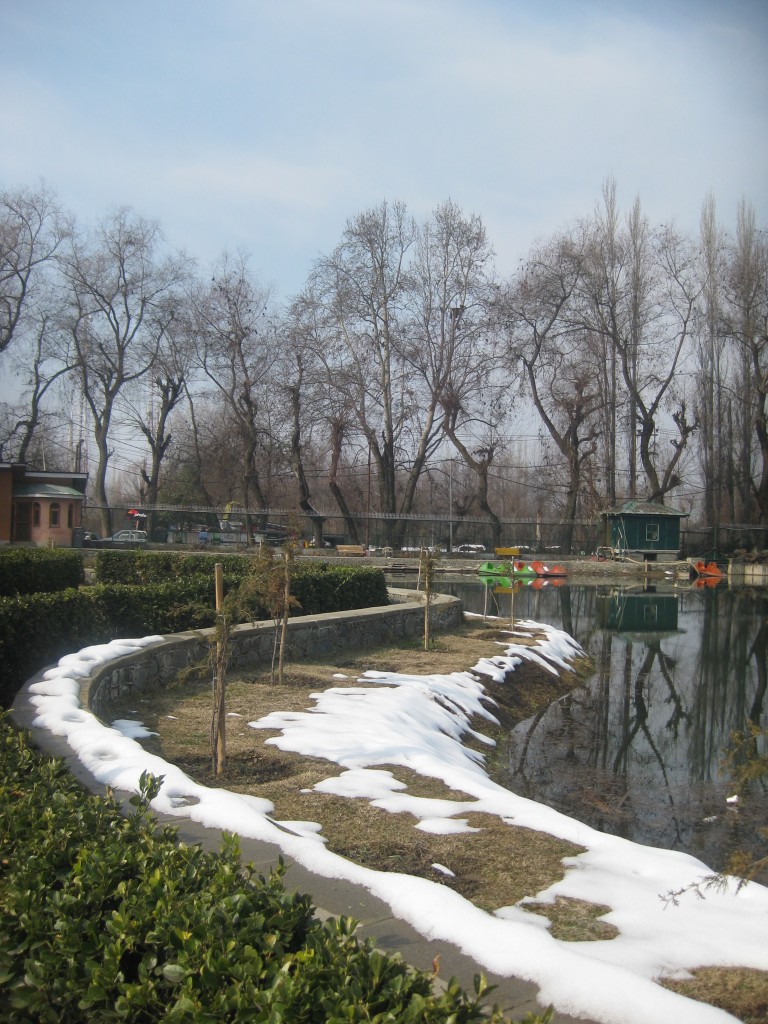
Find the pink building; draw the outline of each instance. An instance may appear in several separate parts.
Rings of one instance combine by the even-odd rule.
[[[41,546],[71,547],[81,545],[83,513],[87,474],[70,472],[41,472],[30,470],[23,464],[0,463],[0,544],[23,543]]]

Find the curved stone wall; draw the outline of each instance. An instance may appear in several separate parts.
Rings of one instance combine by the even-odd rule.
[[[288,620],[288,659],[295,660],[332,655],[350,648],[360,649],[416,637],[423,633],[424,617],[423,594],[412,590],[389,588],[390,605],[312,616],[299,616]],[[115,660],[97,669],[80,684],[80,703],[99,717],[107,717],[110,705],[118,699],[127,699],[163,686],[177,676],[180,671],[202,662],[208,657],[214,629],[168,635],[161,642]],[[236,626],[233,631],[230,668],[237,669],[271,661],[276,623],[270,621]],[[459,624],[463,618],[459,599],[446,595],[434,594],[430,606],[431,630],[447,631]],[[23,699],[24,687],[19,696]]]

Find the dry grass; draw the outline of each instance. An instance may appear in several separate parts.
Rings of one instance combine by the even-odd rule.
[[[557,896],[553,904],[526,902],[525,909],[546,917],[550,922],[550,931],[554,937],[563,941],[575,941],[611,939],[618,934],[618,930],[612,925],[599,919],[611,910],[608,906],[588,903],[570,898]]]
[[[725,1010],[745,1024],[768,1024],[768,972],[742,968],[702,968],[693,972],[692,979],[679,981],[669,980],[663,982],[664,986],[689,997]]]
[[[361,801],[311,791],[315,784],[342,771],[333,762],[282,751],[264,742],[275,732],[248,728],[248,723],[274,710],[299,711],[312,706],[311,693],[339,683],[334,674],[346,674],[354,682],[364,670],[430,672],[464,671],[481,658],[498,654],[498,630],[467,624],[453,634],[439,636],[428,652],[418,643],[343,654],[335,659],[288,665],[282,685],[271,681],[269,670],[230,678],[227,684],[227,765],[225,777],[213,776],[210,749],[211,694],[209,680],[191,680],[153,696],[138,707],[113,707],[115,719],[136,711],[147,728],[160,734],[143,741],[146,748],[174,763],[194,779],[271,800],[276,820],[311,820],[321,822],[329,847],[339,854],[380,870],[398,871],[442,881],[483,908],[493,910],[532,895],[563,877],[562,859],[577,854],[581,848],[541,833],[507,824],[492,816],[462,812],[476,832],[446,836],[432,835],[400,823],[416,824],[416,817],[392,814]],[[498,704],[492,711],[500,720],[499,728],[484,720],[477,724],[481,732],[501,738],[509,727],[559,696],[566,688],[556,676],[530,664],[517,668],[514,688],[484,682]],[[404,768],[384,764],[413,796],[465,801],[471,797],[448,789],[440,780],[426,778]],[[451,869],[453,877],[434,869],[434,862]],[[486,756],[493,749],[477,742]]]
[[[495,817],[464,811],[459,815],[480,832],[448,836],[432,835],[411,827],[417,820],[408,814],[394,816],[362,799],[348,799],[312,791],[315,784],[341,772],[331,761],[284,752],[264,741],[275,732],[250,729],[247,724],[273,711],[301,711],[313,705],[310,694],[340,683],[333,676],[342,672],[353,681],[365,670],[445,673],[465,670],[481,659],[498,653],[499,630],[468,622],[454,633],[438,636],[428,652],[418,643],[338,654],[336,658],[287,665],[282,685],[271,680],[269,669],[227,679],[227,774],[217,777],[212,773],[210,735],[212,699],[209,677],[184,681],[136,704],[113,707],[114,719],[136,714],[147,728],[160,734],[144,741],[145,747],[176,764],[194,780],[271,800],[277,821],[320,821],[330,850],[378,870],[402,872],[441,882],[488,911],[529,899],[564,876],[563,859],[580,853],[580,848],[540,832],[504,823]],[[747,1024],[768,1024],[768,973],[710,968],[697,971],[691,980],[664,983],[689,997],[726,1009]],[[492,710],[501,723],[497,729],[485,720],[475,723],[479,731],[500,741],[511,727],[542,709],[573,686],[573,678],[562,680],[529,662],[517,667],[511,684],[500,686],[485,678],[485,689],[498,705]],[[607,941],[617,932],[600,918],[611,908],[559,897],[553,904],[526,902],[525,908],[549,918],[552,935],[565,941]],[[464,802],[468,795],[446,789],[443,783],[396,766],[381,765],[407,786],[408,794]],[[492,753],[486,767],[493,778],[494,766]],[[467,741],[488,756],[490,748]],[[450,869],[452,877],[437,869],[436,864]]]

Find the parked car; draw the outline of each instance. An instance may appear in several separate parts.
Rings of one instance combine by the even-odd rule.
[[[483,553],[487,550],[483,544],[472,544],[466,543],[460,545],[455,549],[457,553],[466,553],[470,554]]]
[[[147,542],[147,532],[143,530],[129,529],[124,529],[118,531],[111,536],[104,539],[108,542],[118,544],[143,544]]]

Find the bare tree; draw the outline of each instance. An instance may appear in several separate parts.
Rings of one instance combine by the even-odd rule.
[[[328,489],[344,521],[346,532],[354,543],[363,543],[363,534],[359,513],[355,509],[355,500],[345,487],[346,454],[352,440],[364,440],[358,428],[352,393],[346,386],[339,386],[337,375],[339,369],[338,348],[332,343],[335,336],[334,320],[317,289],[318,282],[313,275],[307,287],[293,302],[289,314],[297,359],[301,358],[303,387],[300,400],[301,414],[319,428],[327,443],[326,456],[321,462],[327,477]],[[313,532],[317,544],[317,520],[313,520]]]
[[[627,351],[622,345],[619,349],[625,383],[638,414],[640,459],[647,481],[649,499],[663,501],[666,494],[680,484],[680,478],[676,471],[689,439],[698,426],[696,419],[689,421],[685,396],[678,384],[680,364],[688,354],[688,345],[693,316],[700,289],[696,273],[694,253],[690,243],[669,227],[658,232],[655,255],[661,278],[661,285],[654,302],[652,319],[653,327],[647,331],[643,346],[644,363],[635,378],[630,377],[627,366]],[[659,413],[665,408],[665,402],[678,434],[668,440],[673,452],[665,454],[656,447],[656,430]]]
[[[333,438],[354,443],[356,432],[367,449],[375,472],[380,512],[384,514],[387,544],[401,544],[405,523],[397,517],[412,512],[421,475],[443,440],[444,397],[450,394],[454,403],[462,400],[479,374],[482,333],[487,326],[488,277],[492,251],[479,216],[465,217],[453,202],[442,203],[424,223],[416,226],[401,203],[384,203],[348,222],[341,242],[332,255],[317,262],[310,287],[323,312],[321,354],[329,379],[346,400],[335,405]]]
[[[201,396],[192,394],[189,380],[185,380],[183,387],[184,401],[176,410],[174,430],[174,442],[167,450],[159,493],[166,504],[215,506],[217,499],[213,492],[214,478],[217,485],[221,482],[217,471],[234,464],[235,460],[223,456],[222,441],[228,434],[228,422],[221,422],[220,410]],[[232,487],[224,485],[225,503],[231,498]],[[209,428],[216,423],[220,429],[215,432]]]
[[[178,310],[169,309],[167,329],[160,341],[151,372],[135,382],[133,387],[125,390],[138,392],[127,401],[129,408],[128,418],[145,439],[149,456],[140,467],[140,495],[142,503],[150,507],[145,526],[151,537],[157,515],[150,509],[157,504],[163,464],[172,442],[171,424],[174,411],[184,402],[191,373],[192,349],[188,328]]]
[[[30,458],[36,431],[40,427],[55,386],[70,368],[66,360],[58,357],[55,340],[59,323],[58,299],[55,288],[56,266],[55,255],[69,231],[69,225],[51,191],[43,185],[36,190],[24,189],[0,191],[0,356],[5,355],[4,372],[14,374],[19,383],[18,399],[9,404],[3,403],[3,424],[0,428],[0,450],[5,458],[11,457],[23,462]]]
[[[636,457],[645,473],[647,497],[658,501],[681,482],[676,470],[697,421],[688,419],[686,397],[680,385],[679,368],[687,355],[694,312],[700,289],[692,245],[669,226],[651,232],[636,201],[624,231],[618,230],[614,186],[610,183],[604,191],[605,215],[592,227],[586,226],[584,271],[579,290],[579,303],[573,303],[571,317],[588,334],[600,343],[596,369],[602,378],[606,412],[604,419],[610,442],[606,449],[609,501],[616,491],[619,413],[621,404],[626,408],[627,435],[625,449],[629,455],[628,483],[634,488]],[[677,433],[670,441],[673,451],[656,445],[660,417]],[[607,377],[603,367],[611,367]]]
[[[590,258],[584,262],[580,282],[580,296],[584,305],[582,325],[588,334],[595,325],[594,343],[598,348],[595,371],[601,386],[603,401],[600,413],[602,419],[601,440],[607,500],[610,506],[616,503],[618,491],[617,481],[619,450],[618,423],[620,408],[623,403],[616,338],[626,338],[628,368],[633,368],[635,353],[632,347],[637,336],[627,319],[635,303],[626,303],[627,271],[630,258],[626,238],[622,236],[615,179],[609,177],[603,184],[601,205],[596,206],[593,222],[582,225],[581,251]],[[633,467],[635,457],[634,436],[631,441]],[[634,467],[630,472],[634,481]]]
[[[12,343],[24,321],[25,314],[31,303],[36,282],[51,264],[62,243],[68,236],[70,229],[54,195],[44,184],[36,190],[26,188],[0,191],[0,354],[6,351]]]
[[[293,304],[282,332],[285,340],[277,380],[277,387],[286,397],[286,411],[289,415],[287,453],[290,469],[298,487],[298,507],[310,521],[315,547],[322,547],[324,516],[315,508],[306,467],[306,453],[312,442],[316,419],[322,420],[322,400],[319,388],[323,376],[321,364],[313,347],[314,331],[314,305],[307,294],[298,297]]]
[[[210,283],[194,290],[192,304],[198,363],[212,391],[225,405],[242,446],[242,502],[247,515],[253,500],[259,509],[267,509],[267,498],[261,477],[262,451],[269,439],[269,431],[266,423],[271,365],[276,344],[270,292],[255,279],[248,266],[248,256],[243,253],[232,255],[224,253],[214,268]],[[246,535],[251,543],[250,518]]]
[[[309,286],[326,310],[325,336],[322,354],[326,369],[336,387],[345,391],[358,428],[375,464],[380,510],[391,517],[398,511],[397,470],[406,429],[412,413],[412,393],[407,369],[403,356],[402,322],[404,295],[407,284],[407,257],[414,240],[415,226],[402,203],[384,203],[348,221],[341,242],[330,256],[318,260]],[[388,543],[393,543],[394,520],[387,522]]]
[[[18,361],[20,378],[25,386],[25,392],[21,401],[10,415],[7,427],[7,435],[3,438],[3,432],[0,427],[0,454],[4,449],[11,452],[15,462],[28,463],[36,435],[45,415],[47,399],[56,386],[73,368],[69,362],[57,356],[51,342],[51,335],[58,337],[55,319],[50,313],[43,310],[39,314],[34,331],[28,331]],[[72,462],[76,462],[76,452],[70,452]]]
[[[100,512],[102,533],[109,535],[113,530],[107,491],[107,472],[111,455],[110,436],[117,401],[126,386],[144,377],[154,365],[160,344],[172,320],[173,305],[168,300],[183,278],[184,262],[174,256],[160,256],[162,238],[158,225],[142,218],[123,207],[86,235],[73,235],[70,248],[61,258],[62,269],[68,281],[70,298],[69,330],[76,357],[82,391],[92,416],[98,461],[94,482],[95,500]]]
[[[570,553],[581,491],[584,464],[594,456],[600,431],[599,415],[605,401],[600,379],[593,369],[602,349],[593,346],[594,339],[571,320],[570,303],[581,281],[584,261],[580,236],[562,235],[537,251],[502,296],[500,302],[509,333],[509,358],[521,362],[534,405],[547,432],[554,442],[565,464],[567,479],[565,499],[561,509],[565,530],[562,540],[563,553]]]
[[[446,434],[476,478],[478,506],[488,518],[496,546],[500,543],[501,524],[489,501],[488,472],[499,447],[497,432],[499,407],[494,401],[492,370],[494,359],[490,314],[493,293],[493,252],[480,216],[465,216],[457,205],[449,200],[438,206],[428,220],[418,228],[416,250],[410,274],[408,301],[409,320],[405,356],[420,384],[424,399],[420,415],[421,426],[413,466],[406,485],[405,507],[412,508],[417,483],[428,460],[440,445],[441,434]],[[475,437],[475,443],[465,443],[459,433]]]
[[[740,476],[750,490],[744,497],[744,507],[749,513],[750,503],[754,511],[753,518],[763,525],[768,524],[768,245],[765,234],[757,230],[753,208],[743,201],[739,208],[735,243],[732,248],[727,286],[727,304],[724,316],[724,329],[729,339],[735,364],[736,385],[741,415]]]
[[[731,497],[731,519],[734,513],[733,496],[733,462],[727,430],[727,392],[723,389],[726,383],[725,342],[721,324],[723,300],[725,241],[717,223],[714,197],[710,195],[705,199],[700,220],[700,273],[702,285],[699,314],[695,333],[697,366],[695,415],[700,425],[699,452],[704,487],[703,510],[706,525],[717,529],[723,512],[722,497],[724,489]]]

